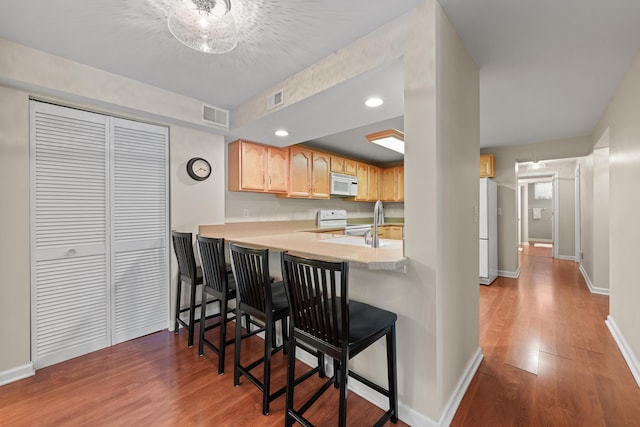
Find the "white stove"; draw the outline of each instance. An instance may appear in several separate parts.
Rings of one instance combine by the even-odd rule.
[[[346,210],[319,210],[317,217],[317,224],[318,228],[327,228],[346,227],[347,223],[347,214]]]
[[[347,225],[347,214],[346,210],[319,210],[317,218],[317,224],[318,228],[344,228],[345,235],[356,235],[360,236],[363,235],[371,230],[371,225],[369,224]]]

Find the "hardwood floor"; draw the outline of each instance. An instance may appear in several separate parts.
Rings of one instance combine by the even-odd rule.
[[[480,343],[485,357],[452,422],[452,426],[640,426],[640,391],[604,323],[608,310],[608,296],[591,295],[575,263],[551,259],[551,248],[531,248],[522,251],[520,279],[499,278],[490,286],[480,286]],[[193,426],[282,426],[284,418],[284,396],[273,401],[269,416],[261,416],[261,395],[257,388],[243,378],[239,387],[233,387],[233,345],[228,348],[224,376],[217,376],[217,358],[210,350],[198,358],[196,347],[188,349],[184,330],[178,335],[165,331],[134,340],[40,370],[35,376],[0,387],[0,426],[116,425]],[[349,393],[348,422],[353,426],[371,425],[383,412],[354,393]],[[330,392],[307,412],[316,426],[336,426],[337,393]],[[277,388],[285,382],[286,360],[281,353],[273,358],[273,383]],[[256,357],[262,352],[262,340],[254,337],[243,342],[243,361]],[[315,376],[297,389],[297,398],[308,396],[321,381]]]
[[[261,412],[261,391],[243,377],[239,387],[233,387],[233,345],[227,347],[224,376],[217,375],[217,357],[207,348],[203,357],[197,355],[197,340],[193,348],[187,348],[186,330],[177,335],[164,331],[127,342],[42,369],[34,376],[0,387],[0,426],[73,426],[80,425],[105,426],[284,426],[285,395],[271,402],[269,415],[263,416]],[[316,426],[332,426],[337,424],[338,390],[331,389],[305,414]],[[384,412],[351,391],[348,396],[348,423],[353,426],[372,425]],[[286,357],[280,352],[272,358],[272,391],[283,386],[286,380]],[[256,336],[243,340],[242,363],[257,359],[262,354],[264,341]],[[307,398],[324,382],[315,375],[296,388],[296,401]],[[298,361],[297,374],[303,372],[307,366]],[[234,333],[232,322],[228,329],[228,336]],[[261,379],[260,367],[253,373]],[[214,338],[218,333],[217,329],[210,332]],[[397,426],[406,426],[402,421]]]
[[[590,294],[575,262],[551,259],[551,249],[530,246],[521,251],[521,271],[519,279],[498,278],[492,285],[480,287],[480,342],[485,358],[470,385],[451,425],[457,426],[640,426],[640,391],[604,322],[608,313],[608,296]]]

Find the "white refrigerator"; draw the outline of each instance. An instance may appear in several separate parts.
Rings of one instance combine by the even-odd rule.
[[[480,284],[489,285],[497,278],[498,268],[497,255],[498,257],[497,242],[497,184],[488,178],[480,178],[480,185],[479,216],[479,273]]]

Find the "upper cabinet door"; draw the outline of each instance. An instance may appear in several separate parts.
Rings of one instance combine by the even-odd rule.
[[[266,188],[266,182],[264,174],[266,149],[263,145],[246,142],[242,142],[241,147],[241,189],[249,191],[264,191]]]
[[[284,148],[268,147],[267,150],[267,178],[266,176],[267,191],[272,192],[288,192],[289,174],[289,148]]]
[[[345,167],[345,159],[341,157],[335,156],[331,156],[330,161],[331,172],[340,173],[344,173]]]
[[[312,189],[311,173],[312,169],[312,156],[313,154],[311,150],[295,146],[291,146],[290,149],[290,187],[289,196],[294,197],[310,197]]]
[[[400,166],[396,169],[398,169],[397,180],[397,196],[396,201],[403,202],[404,202],[404,166]]]
[[[480,156],[480,178],[484,177],[493,178],[495,177],[495,156],[492,154],[485,154]]]
[[[382,170],[381,174],[380,195],[380,199],[383,201],[396,201],[396,196],[397,168],[388,168]]]
[[[378,200],[379,196],[379,192],[380,168],[373,166],[369,166],[368,194],[369,200],[374,201]]]
[[[312,197],[317,198],[330,198],[330,156],[323,153],[313,152],[312,183]]]
[[[355,200],[360,201],[368,201],[368,183],[369,179],[368,174],[368,165],[363,163],[356,163],[356,175],[358,179],[358,191]]]
[[[356,161],[354,160],[348,159],[344,159],[344,172],[345,174],[355,176],[356,174]]]

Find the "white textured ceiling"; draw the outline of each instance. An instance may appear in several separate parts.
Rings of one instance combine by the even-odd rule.
[[[0,37],[82,63],[202,100],[213,105],[233,110],[257,94],[415,7],[422,0],[322,0],[232,0],[232,9],[238,16],[240,39],[237,49],[225,55],[201,54],[182,45],[171,36],[166,25],[166,10],[169,0],[29,0],[31,1],[0,1]],[[640,46],[640,1],[636,0],[439,0],[480,68],[481,142],[482,147],[527,143],[589,134]],[[314,102],[309,102],[293,109],[290,118],[281,116],[247,127],[246,131],[256,135],[290,119],[292,126],[312,127],[318,143],[339,144],[340,135],[323,138],[322,122],[343,121],[342,128],[365,126],[367,122],[355,110],[337,117],[325,104],[320,112]],[[402,91],[395,77],[389,82],[391,91]],[[398,115],[389,112],[378,120],[387,120]],[[382,75],[378,74],[370,80],[379,86]],[[397,67],[389,66],[390,76],[397,76]],[[381,153],[376,159],[381,162],[390,160]],[[348,83],[340,88],[344,94],[349,93]],[[353,80],[356,87],[367,80]]]

